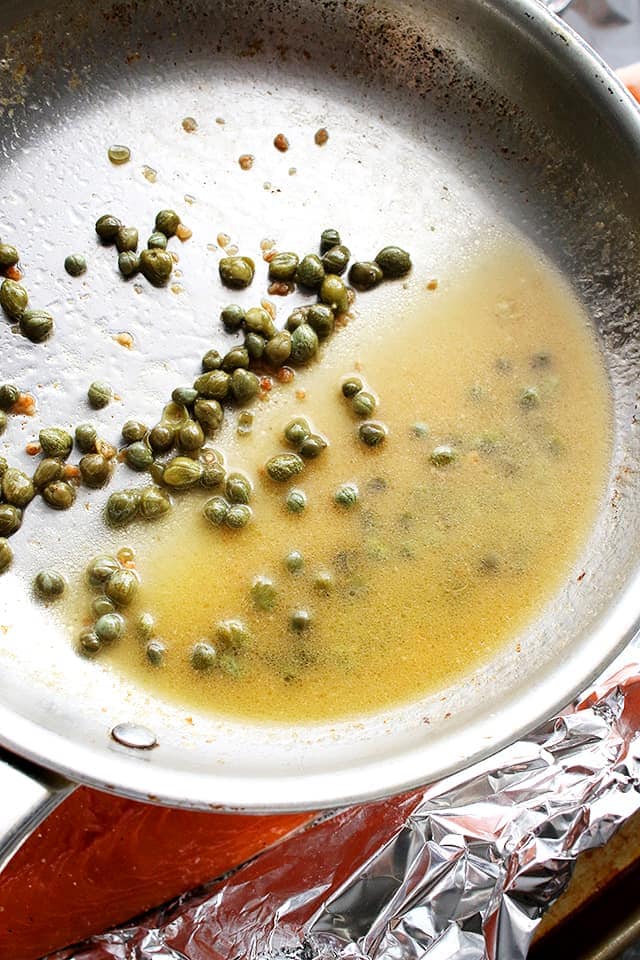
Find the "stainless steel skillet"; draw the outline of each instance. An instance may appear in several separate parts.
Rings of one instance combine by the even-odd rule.
[[[0,327],[0,379],[15,379],[38,394],[42,422],[75,422],[82,389],[97,372],[124,386],[122,406],[102,419],[107,436],[131,413],[151,414],[178,377],[192,376],[193,359],[212,338],[200,319],[213,314],[220,296],[212,252],[210,270],[202,267],[208,241],[225,229],[248,251],[264,236],[285,237],[295,250],[320,223],[339,222],[355,247],[369,248],[390,235],[410,236],[415,257],[438,272],[502,218],[533,238],[558,264],[587,306],[599,334],[615,397],[616,437],[607,497],[597,524],[569,582],[521,642],[522,654],[508,654],[439,697],[358,721],[304,728],[260,727],[186,714],[81,661],[29,597],[30,574],[49,556],[63,564],[84,548],[101,524],[94,495],[62,518],[32,510],[15,541],[18,563],[0,582],[0,742],[22,761],[5,754],[2,813],[6,854],[77,781],[152,802],[214,810],[275,811],[339,805],[391,793],[459,769],[501,747],[564,705],[630,640],[640,617],[640,487],[636,414],[640,359],[638,292],[640,122],[634,104],[601,62],[536,0],[268,0],[264,3],[160,0],[114,4],[100,0],[92,4],[0,3],[5,38],[0,70],[0,235],[15,238],[22,251],[32,298],[58,316],[57,336],[37,348]],[[59,268],[68,249],[87,249],[93,220],[106,209],[144,223],[161,205],[185,209],[185,194],[195,198],[187,217],[198,241],[181,249],[184,292],[165,309],[167,293],[118,283],[100,250],[92,251],[86,283],[72,284]],[[115,742],[110,731],[124,721],[150,730],[158,746],[147,751]],[[115,141],[130,145],[134,160],[124,168],[109,168],[104,149]],[[13,452],[39,425],[15,424],[0,444]],[[285,157],[270,146],[276,132],[285,131],[293,146]],[[137,346],[127,355],[111,336],[126,329]],[[312,135],[320,125],[330,128],[330,144],[320,152]],[[250,175],[237,166],[240,153],[254,153],[258,161]],[[180,120],[187,115],[198,119],[198,134],[185,135]],[[155,184],[142,175],[143,164],[158,171]]]

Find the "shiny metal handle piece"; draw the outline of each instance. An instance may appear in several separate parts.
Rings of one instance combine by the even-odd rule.
[[[0,748],[0,871],[4,867],[31,833],[76,786],[62,777],[5,751]]]

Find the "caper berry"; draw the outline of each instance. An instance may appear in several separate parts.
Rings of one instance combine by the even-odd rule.
[[[311,289],[318,289],[325,275],[325,270],[322,262],[318,256],[314,254],[309,254],[301,260],[296,271],[295,278],[297,283]]]
[[[205,640],[201,640],[194,644],[191,653],[190,660],[192,668],[198,671],[205,671],[210,669],[215,665],[216,659],[216,651],[214,646],[209,642]]]
[[[95,429],[91,424],[85,423],[78,425],[75,430],[75,442],[82,453],[90,453],[95,452],[97,437],[97,433]]]
[[[119,229],[122,225],[119,219],[111,215],[107,214],[102,216],[96,221],[95,228],[96,232],[102,241],[106,243],[110,243],[114,242]]]
[[[8,469],[8,463],[5,457],[0,456],[0,482]]]
[[[223,650],[239,653],[246,647],[250,640],[249,632],[245,625],[240,621],[236,620],[225,620],[218,623],[216,627],[216,640],[219,647]]]
[[[264,337],[259,334],[250,331],[245,337],[244,341],[244,345],[250,358],[253,359],[259,359],[263,356],[267,342]]]
[[[99,555],[92,560],[87,568],[87,577],[91,586],[99,586],[109,579],[112,573],[120,569],[120,565],[118,561],[115,557],[108,555]]]
[[[429,434],[429,428],[427,424],[421,421],[413,423],[411,427],[411,432],[413,436],[417,439],[425,439]]]
[[[194,404],[193,415],[198,422],[205,433],[210,434],[216,431],[221,426],[224,416],[223,410],[220,404],[217,400],[199,398]]]
[[[230,390],[231,378],[229,374],[221,370],[213,370],[199,376],[194,383],[195,388],[201,396],[209,399],[224,400],[228,395]]]
[[[154,667],[159,667],[163,665],[166,657],[166,645],[160,640],[155,638],[146,645],[145,652],[146,659]]]
[[[173,268],[173,259],[167,250],[157,249],[146,249],[141,252],[139,259],[139,268],[145,278],[154,286],[162,286],[167,283],[171,275]]]
[[[76,493],[74,487],[66,481],[58,480],[49,483],[42,489],[42,496],[47,505],[56,510],[67,510],[72,506],[76,498]]]
[[[13,552],[6,538],[0,536],[0,574],[4,573],[10,566],[13,560]]]
[[[167,237],[174,236],[181,222],[179,215],[174,210],[166,209],[158,212],[155,219],[155,225],[156,231],[163,234]]]
[[[267,339],[274,337],[277,332],[274,321],[269,312],[262,307],[252,307],[246,312],[244,322],[246,331],[260,334]]]
[[[327,442],[324,437],[318,434],[311,434],[305,437],[300,445],[299,450],[300,456],[306,459],[316,459],[327,447]]]
[[[141,494],[140,498],[139,511],[141,517],[146,520],[155,520],[166,514],[171,508],[171,501],[165,492],[158,487],[153,486],[144,489]]]
[[[186,386],[175,388],[172,392],[172,401],[177,404],[188,407],[193,405],[197,398],[198,394],[194,387]]]
[[[4,243],[0,243],[0,268],[6,269],[18,263],[19,259],[19,254],[17,249],[12,245]]]
[[[335,503],[342,507],[349,509],[354,507],[357,503],[359,499],[359,494],[357,486],[352,483],[345,483],[338,487],[334,495]]]
[[[181,449],[188,452],[200,449],[205,444],[205,435],[202,427],[199,422],[192,420],[188,420],[185,424],[181,425],[177,433],[177,437],[178,443]]]
[[[163,476],[163,480],[166,485],[177,490],[181,490],[186,489],[199,483],[203,472],[202,464],[198,461],[184,456],[178,456],[169,461],[164,470]]]
[[[272,581],[265,577],[257,577],[254,581],[251,588],[251,597],[256,608],[268,612],[273,610],[277,601],[277,591]]]
[[[121,226],[118,230],[115,240],[117,250],[121,253],[124,252],[136,252],[139,240],[138,230],[134,227]]]
[[[115,611],[115,606],[111,600],[105,596],[101,595],[93,599],[91,606],[92,612],[96,618],[96,619],[104,615]]]
[[[328,594],[333,587],[333,575],[328,571],[320,571],[315,574],[313,581],[314,588],[321,593]]]
[[[269,263],[268,275],[270,280],[277,281],[288,281],[294,279],[299,263],[299,258],[295,253],[289,252],[282,252],[276,254]]]
[[[94,632],[102,644],[110,643],[120,638],[124,631],[124,621],[121,615],[112,611],[99,617],[94,626]]]
[[[122,607],[130,605],[136,594],[138,589],[138,579],[135,573],[131,570],[125,568],[121,568],[113,572],[108,579],[105,584],[104,590],[107,597],[118,607]]]
[[[430,460],[433,465],[439,467],[446,466],[455,461],[457,455],[455,450],[449,444],[443,444],[435,447],[430,454]]]
[[[285,324],[285,328],[291,332],[292,332],[307,321],[307,317],[309,310],[309,306],[303,306],[295,309],[289,316]]]
[[[124,489],[113,492],[108,498],[105,510],[108,522],[116,526],[121,526],[126,524],[133,520],[137,515],[140,502],[140,491],[133,489]]]
[[[149,433],[148,442],[152,450],[156,453],[166,452],[172,448],[175,442],[175,430],[173,426],[165,422],[160,422],[153,427]]]
[[[19,508],[10,504],[0,504],[0,537],[9,537],[15,533],[20,527],[22,522],[22,510]]]
[[[201,360],[203,372],[208,372],[219,369],[221,367],[222,359],[221,354],[216,349],[210,349],[205,354]]]
[[[239,330],[245,320],[245,312],[243,308],[236,304],[231,304],[222,309],[220,315],[220,319],[227,330],[234,331]]]
[[[522,392],[519,399],[519,402],[522,407],[526,409],[530,409],[536,407],[540,401],[539,393],[536,387],[527,387]]]
[[[234,371],[231,377],[231,391],[234,398],[238,403],[245,403],[251,400],[258,394],[260,387],[260,383],[259,379],[253,372],[239,368]]]
[[[48,457],[40,461],[34,473],[32,480],[34,486],[36,490],[40,490],[49,483],[58,480],[62,479],[64,470],[63,464],[57,459]]]
[[[123,426],[121,432],[123,440],[128,444],[143,440],[147,434],[147,427],[142,422],[135,420],[127,420]]]
[[[252,496],[252,484],[248,477],[241,473],[233,472],[228,474],[226,481],[225,490],[227,499],[232,503],[248,504]]]
[[[307,497],[303,490],[293,488],[288,493],[285,501],[288,512],[295,514],[300,514],[306,509],[307,503]]]
[[[233,289],[244,289],[250,285],[254,277],[255,267],[253,260],[248,257],[234,256],[222,258],[219,263],[219,273],[222,283],[226,286]]]
[[[330,307],[325,304],[314,304],[309,307],[307,314],[307,322],[315,331],[319,339],[326,339],[333,332],[335,324],[335,318],[333,312]]]
[[[360,390],[356,395],[352,397],[351,404],[353,412],[362,417],[370,417],[377,405],[374,395],[364,390]]]
[[[236,346],[223,357],[221,368],[227,372],[232,372],[236,369],[241,368],[248,368],[249,364],[249,356],[248,352],[244,346]]]
[[[7,411],[18,401],[20,394],[18,387],[13,384],[5,383],[0,386],[0,409]]]
[[[78,465],[83,484],[88,487],[96,489],[102,487],[109,481],[111,474],[111,463],[100,454],[94,453],[84,455],[80,460]]]
[[[338,244],[332,247],[323,254],[322,259],[322,264],[326,273],[329,274],[342,275],[345,271],[348,265],[351,256],[350,252],[346,246]]]
[[[341,386],[341,391],[344,397],[348,399],[351,399],[363,389],[363,383],[360,378],[351,376],[344,380]]]
[[[125,448],[124,453],[124,461],[129,468],[138,472],[144,472],[149,469],[153,461],[153,454],[148,444],[144,441],[136,441]]]
[[[320,253],[324,254],[330,249],[335,246],[340,245],[341,239],[337,230],[333,229],[327,229],[322,232],[320,242]]]
[[[154,231],[149,237],[147,241],[147,249],[166,249],[167,245],[167,235],[158,231]]]
[[[409,254],[401,248],[394,246],[388,246],[379,251],[376,257],[375,261],[381,269],[386,278],[398,278],[406,275],[411,269],[412,264]]]
[[[237,529],[245,527],[252,519],[253,513],[250,507],[246,504],[239,503],[230,506],[224,521],[226,526],[233,529]]]
[[[383,279],[384,275],[382,269],[376,262],[366,261],[358,261],[353,264],[349,272],[349,281],[353,287],[361,291],[365,291],[375,288]]]
[[[87,268],[86,258],[79,254],[69,254],[64,261],[64,269],[71,277],[78,277],[85,273]]]
[[[388,431],[385,425],[376,421],[366,421],[359,426],[358,431],[359,438],[366,446],[373,447],[381,446],[386,439]]]
[[[93,381],[89,387],[87,393],[87,397],[90,405],[95,409],[101,409],[107,406],[113,398],[113,391],[110,385],[101,381]]]
[[[330,306],[334,313],[342,314],[347,312],[349,308],[349,299],[347,287],[344,282],[339,276],[332,274],[327,274],[324,279],[320,287],[319,297],[322,302]]]
[[[274,456],[268,460],[265,466],[266,471],[270,478],[277,482],[284,482],[301,473],[304,468],[304,462],[301,457],[294,453],[282,453]]]
[[[135,252],[127,250],[120,253],[118,257],[118,268],[121,274],[127,278],[133,276],[138,273],[141,267],[140,258]]]
[[[155,624],[153,616],[150,613],[147,612],[140,614],[136,620],[135,629],[138,636],[141,640],[148,640],[152,638],[155,630]]]
[[[39,434],[39,440],[42,451],[46,457],[53,458],[67,459],[73,447],[73,438],[68,432],[60,428],[51,427],[41,430]]]
[[[308,422],[305,418],[299,417],[290,421],[285,428],[284,433],[284,437],[286,441],[296,447],[299,447],[303,440],[311,434],[311,429]]]
[[[203,515],[212,525],[219,526],[225,522],[229,509],[229,505],[223,497],[219,496],[215,496],[206,501],[203,508]]]
[[[5,471],[2,481],[2,492],[5,502],[22,509],[28,505],[35,495],[35,489],[31,480],[25,473],[16,468],[9,468]]]
[[[293,631],[297,633],[305,632],[310,628],[312,621],[309,611],[303,609],[293,610],[290,616],[290,626]]]
[[[8,421],[8,416],[6,412],[0,409],[0,435],[4,434],[7,427]]]
[[[27,309],[20,318],[19,325],[21,334],[33,343],[40,343],[45,341],[51,334],[54,328],[54,322],[53,317],[45,310]]]
[[[78,642],[79,646],[79,652],[86,656],[95,656],[102,648],[102,644],[101,642],[93,630],[87,628],[81,632]]]
[[[291,335],[291,351],[290,358],[293,363],[305,363],[315,355],[318,349],[318,337],[314,329],[309,325],[305,323],[295,329]]]
[[[240,436],[248,436],[252,431],[255,417],[253,411],[243,410],[238,415],[236,432]]]
[[[207,489],[218,487],[222,484],[225,479],[225,469],[223,464],[216,460],[210,460],[203,457],[202,460],[203,471],[200,480],[200,485]]]
[[[285,556],[284,561],[285,566],[290,573],[297,573],[301,572],[304,566],[304,558],[301,552],[296,550],[292,550]]]

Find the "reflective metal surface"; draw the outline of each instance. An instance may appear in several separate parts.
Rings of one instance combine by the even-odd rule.
[[[475,241],[503,219],[532,237],[559,265],[584,301],[599,331],[616,403],[616,439],[607,497],[593,535],[562,593],[511,651],[441,695],[358,721],[292,728],[213,720],[155,700],[107,671],[77,659],[61,631],[30,600],[28,584],[34,569],[49,561],[70,570],[92,540],[105,546],[123,541],[102,529],[99,494],[81,495],[74,511],[59,517],[32,508],[15,542],[18,561],[0,587],[0,719],[1,742],[76,779],[131,796],[177,805],[254,810],[314,808],[380,796],[461,768],[504,745],[565,704],[631,638],[640,612],[640,518],[636,408],[640,339],[637,316],[640,131],[636,109],[611,74],[536,0],[289,3],[170,2],[111,5],[102,0],[90,5],[1,6],[7,37],[0,73],[0,165],[3,200],[0,235],[15,239],[23,254],[31,300],[55,313],[58,331],[49,344],[37,348],[0,327],[0,374],[38,395],[39,417],[13,423],[0,444],[11,455],[45,423],[76,423],[87,383],[98,374],[111,380],[122,399],[95,418],[108,440],[130,414],[150,418],[173,385],[193,376],[195,359],[216,342],[214,319],[224,297],[216,279],[215,235],[222,229],[254,256],[261,238],[272,235],[291,248],[301,247],[329,221],[340,224],[355,250],[392,234],[409,238],[415,260],[442,274],[473,255]],[[180,249],[181,293],[120,282],[111,258],[93,242],[92,223],[106,208],[143,227],[163,205],[177,207],[193,229],[193,239]],[[109,731],[122,722],[153,729],[160,746],[136,752],[114,742]],[[65,254],[74,249],[88,250],[89,272],[78,283],[60,269]],[[123,168],[108,165],[105,148],[112,142],[127,143],[134,159]],[[283,157],[270,145],[276,132],[286,132],[293,148]],[[320,151],[312,140],[318,126],[330,128],[330,142]],[[247,151],[258,157],[252,172],[241,171],[236,159]],[[124,330],[134,335],[134,350],[126,351],[112,338]],[[187,115],[198,119],[198,133],[185,135],[180,122]],[[143,164],[158,170],[155,184],[144,178]]]

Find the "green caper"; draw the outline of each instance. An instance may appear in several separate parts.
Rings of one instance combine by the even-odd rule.
[[[277,599],[277,592],[272,581],[265,577],[257,577],[252,584],[251,593],[251,597],[255,606],[259,609],[266,611],[270,611],[274,609]]]
[[[143,440],[146,436],[148,431],[146,425],[139,421],[135,420],[126,421],[121,430],[122,439],[127,443],[132,443]]]
[[[118,269],[123,276],[128,278],[138,273],[141,267],[140,257],[133,251],[129,250],[125,250],[118,255]]]
[[[540,401],[539,393],[536,387],[527,387],[520,394],[519,402],[522,407],[526,409],[530,409],[536,407]]]
[[[85,423],[78,425],[75,430],[75,442],[82,453],[90,453],[95,452],[97,439],[97,433],[95,429],[91,424]]]
[[[231,392],[235,400],[239,403],[245,403],[251,400],[258,394],[260,387],[260,382],[258,377],[253,372],[243,369],[237,368],[233,373],[231,377]]]
[[[155,230],[163,234],[167,237],[174,236],[181,222],[179,215],[174,211],[169,209],[165,209],[158,212],[155,219]]]
[[[353,264],[349,272],[349,281],[352,286],[361,291],[365,291],[375,288],[383,279],[384,275],[382,269],[376,262],[366,261],[358,261]]]
[[[216,662],[216,651],[214,646],[206,640],[202,640],[195,643],[192,649],[190,659],[192,668],[197,671],[206,671],[212,669]]]
[[[35,489],[31,480],[25,473],[16,468],[8,468],[5,472],[2,481],[2,492],[5,502],[22,509],[28,505],[35,495]]]
[[[225,518],[225,525],[230,528],[235,529],[243,528],[249,524],[252,519],[253,513],[251,509],[248,505],[240,503],[241,504],[234,504],[230,506]]]
[[[136,441],[125,448],[124,453],[124,461],[129,468],[138,472],[144,472],[149,469],[153,461],[153,453],[146,441]]]
[[[95,228],[96,232],[102,241],[106,243],[113,243],[119,230],[122,225],[119,219],[111,215],[107,214],[102,216],[96,221]]]
[[[159,460],[155,459],[149,469],[150,476],[154,483],[159,484],[163,483],[164,464]]]
[[[149,612],[144,612],[137,617],[135,625],[136,633],[141,640],[145,641],[151,639],[155,631],[155,624],[153,616]]]
[[[318,256],[314,254],[309,254],[301,260],[296,271],[295,278],[297,283],[311,289],[316,289],[320,286],[325,275],[325,270],[322,262]]]
[[[259,334],[250,331],[245,337],[244,341],[244,345],[251,359],[260,359],[263,355],[267,342],[264,337]]]
[[[110,643],[120,638],[124,631],[124,621],[121,615],[112,611],[99,617],[94,626],[94,632],[102,644]]]
[[[344,282],[339,276],[332,274],[327,274],[324,279],[321,285],[319,295],[321,302],[329,305],[334,312],[339,314],[346,313],[349,308],[349,297],[347,288]]]
[[[71,277],[78,277],[85,273],[87,268],[86,258],[79,254],[69,254],[64,261],[64,269]]]
[[[455,461],[457,454],[453,447],[447,444],[443,444],[435,447],[430,454],[430,461],[435,466],[440,467],[449,465]]]
[[[152,450],[156,453],[166,452],[172,448],[175,442],[175,428],[167,422],[160,422],[153,427],[149,433],[148,442]]]
[[[222,283],[226,286],[233,289],[244,289],[250,285],[254,277],[255,267],[253,260],[248,257],[234,256],[222,258],[219,263],[219,273]]]
[[[252,485],[248,477],[241,473],[237,472],[233,472],[228,474],[226,481],[225,490],[227,500],[233,503],[248,504],[251,499],[253,490]]]
[[[343,381],[341,387],[341,391],[344,397],[348,399],[351,399],[363,389],[363,383],[361,379],[352,375]]]
[[[303,440],[311,434],[311,429],[308,422],[305,418],[299,417],[290,421],[285,428],[284,433],[284,437],[286,441],[296,447],[299,447]]]
[[[304,566],[304,558],[301,552],[296,550],[292,550],[285,556],[284,561],[285,566],[290,573],[297,573],[301,572]]]
[[[327,447],[327,442],[325,438],[318,434],[311,434],[304,438],[299,448],[299,455],[305,459],[316,459]]]
[[[116,558],[110,555],[100,555],[92,559],[87,568],[87,574],[88,582],[93,586],[99,586],[109,579],[112,573],[120,569],[120,563]]]
[[[198,394],[194,387],[186,386],[175,388],[172,392],[172,401],[179,405],[188,407],[193,405],[197,398]]]
[[[194,451],[199,449],[205,444],[205,435],[202,427],[199,422],[192,420],[188,420],[185,424],[181,425],[177,433],[177,438],[180,448],[185,451]]]
[[[164,470],[163,477],[163,482],[168,486],[177,490],[182,490],[198,484],[202,476],[203,468],[201,463],[188,457],[178,456],[169,461]]]
[[[335,492],[334,496],[334,500],[336,504],[347,509],[353,508],[357,503],[359,499],[359,492],[356,484],[350,483],[346,483],[339,486]]]
[[[333,312],[330,307],[325,304],[314,304],[309,307],[307,314],[307,322],[315,331],[319,339],[326,339],[333,332],[335,324],[335,318]]]
[[[291,513],[298,514],[303,513],[307,506],[307,499],[306,494],[302,490],[294,488],[288,492],[285,502],[287,510]]]
[[[417,439],[424,439],[428,437],[429,433],[429,428],[427,424],[421,421],[417,421],[411,425],[411,432],[413,436]]]
[[[203,515],[212,525],[219,526],[225,522],[229,509],[229,505],[225,499],[220,496],[215,496],[206,501],[203,507]]]
[[[147,249],[166,249],[167,245],[167,235],[158,231],[154,231],[149,237],[147,241]]]
[[[388,431],[385,425],[377,421],[366,421],[359,426],[358,431],[359,438],[366,446],[373,447],[379,446],[385,442]]]
[[[319,571],[314,575],[313,584],[315,589],[319,592],[325,594],[330,593],[333,587],[333,577],[330,571]]]
[[[48,457],[40,461],[34,473],[32,480],[34,486],[36,490],[40,490],[49,483],[58,480],[62,479],[64,470],[63,464],[57,459]]]
[[[312,621],[311,615],[308,610],[298,609],[291,613],[289,621],[291,629],[297,633],[305,632],[310,628]]]
[[[101,595],[93,599],[91,606],[91,609],[96,619],[104,615],[115,611],[115,606],[109,598],[103,595]]]
[[[19,259],[19,254],[17,249],[12,245],[4,243],[0,243],[0,268],[6,269],[18,263]]]
[[[199,376],[194,383],[195,388],[201,396],[208,399],[225,400],[229,393],[231,382],[231,378],[229,374],[221,370],[213,370]]]
[[[177,404],[172,400],[163,408],[162,415],[162,422],[166,422],[176,429],[189,419],[189,413],[183,404]]]
[[[42,496],[47,505],[56,510],[67,510],[72,506],[76,498],[76,493],[74,487],[66,481],[60,480],[50,482],[42,489]]]
[[[0,536],[0,574],[4,573],[10,566],[13,560],[13,552],[6,538]]]
[[[381,269],[386,278],[397,278],[402,277],[409,273],[412,266],[409,254],[401,248],[394,246],[388,246],[379,251],[375,259],[375,261]]]
[[[295,253],[289,252],[282,252],[277,254],[270,260],[268,274],[271,281],[289,281],[294,279],[299,263],[299,258]]]
[[[79,652],[86,656],[93,656],[100,652],[103,645],[93,630],[89,629],[84,629],[79,637]]]
[[[232,372],[236,369],[241,368],[248,368],[249,364],[249,355],[245,346],[236,346],[223,357],[221,368],[227,372]]]
[[[141,517],[146,520],[155,520],[169,512],[171,508],[171,501],[165,492],[158,487],[153,486],[144,489],[141,494],[139,508],[139,512]]]
[[[298,327],[307,322],[307,317],[309,310],[309,306],[304,306],[295,308],[286,320],[285,328],[291,332],[297,329]]]
[[[222,359],[221,354],[215,349],[209,349],[204,355],[201,362],[203,372],[208,372],[219,369],[221,367]]]
[[[60,428],[51,427],[42,429],[39,434],[39,440],[42,451],[46,457],[53,458],[67,459],[73,447],[73,438],[68,432]]]
[[[4,433],[7,427],[8,423],[8,415],[4,410],[0,410],[0,436]]]
[[[246,331],[260,334],[267,339],[271,339],[277,332],[274,321],[269,312],[262,307],[253,307],[246,311],[244,322]]]
[[[147,661],[154,667],[159,667],[163,665],[166,657],[166,645],[160,640],[156,638],[150,640],[145,649],[145,654]]]
[[[22,510],[19,508],[10,504],[0,504],[0,537],[8,537],[14,534],[20,528],[22,521]]]
[[[216,431],[221,425],[224,418],[223,408],[217,400],[200,398],[194,403],[193,414],[205,433],[210,434]]]
[[[266,471],[270,478],[277,482],[285,482],[297,475],[301,473],[304,468],[304,462],[301,457],[294,453],[282,453],[274,456],[268,460],[265,466]]]
[[[54,322],[53,318],[47,311],[34,309],[29,309],[24,311],[20,318],[19,325],[21,334],[33,343],[39,343],[43,342],[50,336],[54,329]]]
[[[337,230],[329,228],[323,231],[321,235],[320,244],[320,253],[323,254],[335,246],[340,245],[341,239]]]
[[[105,510],[108,522],[116,526],[122,526],[132,521],[137,515],[140,502],[140,491],[133,489],[124,489],[113,492],[108,498]]]
[[[222,309],[220,315],[220,319],[227,330],[234,331],[239,330],[245,320],[245,312],[243,308],[236,304],[231,304]]]
[[[315,355],[318,349],[318,337],[314,329],[309,325],[305,323],[296,328],[291,335],[291,351],[290,358],[293,363],[305,363]]]
[[[240,436],[248,436],[252,431],[255,417],[253,411],[243,410],[238,415],[236,433]]]
[[[323,254],[322,259],[322,264],[326,273],[340,276],[345,272],[351,256],[350,252],[346,246],[338,244],[332,247]]]
[[[154,286],[162,286],[167,283],[172,273],[174,262],[172,256],[168,251],[160,249],[146,249],[141,252],[139,259],[139,268],[145,278]]]
[[[20,396],[20,391],[18,387],[13,384],[5,383],[0,386],[0,409],[5,411],[10,409],[18,400]]]
[[[113,398],[113,391],[110,385],[101,381],[93,381],[89,387],[87,393],[87,397],[90,405],[95,409],[101,409],[107,406]]]
[[[110,479],[112,467],[110,462],[101,455],[97,453],[83,455],[78,464],[82,481],[85,486],[96,489],[104,486]]]
[[[364,390],[360,390],[356,395],[352,397],[351,406],[354,413],[361,417],[370,417],[376,408],[377,404],[376,399],[374,395]]]
[[[241,621],[235,620],[227,620],[219,622],[216,626],[216,640],[220,649],[239,653],[247,646],[250,641],[249,631]]]
[[[8,469],[8,463],[5,457],[0,456],[0,482]]]
[[[108,579],[105,584],[104,590],[107,597],[118,607],[128,606],[133,600],[137,592],[139,583],[136,574],[131,570],[125,568],[121,568],[113,572]]]

